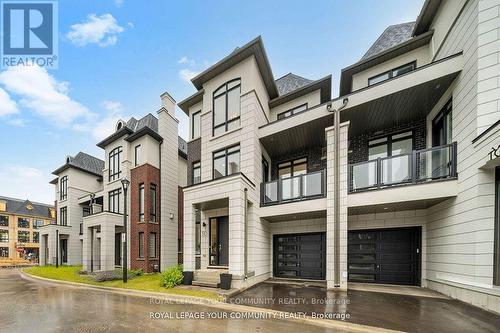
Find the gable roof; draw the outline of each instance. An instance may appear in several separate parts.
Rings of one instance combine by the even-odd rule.
[[[6,205],[6,213],[30,216],[41,216],[45,218],[52,218],[50,214],[50,209],[54,209],[54,206],[47,204],[40,203],[31,201],[27,199],[25,200],[13,198],[2,196],[0,196],[0,201],[5,201]],[[26,208],[31,205],[33,209]]]
[[[424,3],[415,23],[412,33],[412,36],[417,36],[428,31],[431,24],[438,9],[441,4],[442,0],[426,0]]]
[[[415,22],[409,22],[405,23],[388,26],[384,31],[366,52],[361,59],[362,60],[366,59],[382,52],[388,49],[404,42],[408,40],[412,37],[412,32],[415,26]]]
[[[76,156],[67,156],[65,164],[54,171],[52,174],[57,175],[68,168],[73,167],[82,171],[90,173],[98,176],[102,176],[102,172],[104,168],[104,161],[91,155],[87,154],[83,152],[79,152]]]
[[[302,87],[314,81],[303,77],[296,75],[292,73],[289,73],[284,76],[275,80],[276,84],[280,96],[286,94]]]

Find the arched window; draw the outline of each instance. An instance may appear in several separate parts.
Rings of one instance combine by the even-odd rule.
[[[122,151],[122,147],[121,146],[112,150],[109,154],[109,163],[108,167],[109,171],[109,181],[112,181],[116,179],[120,178],[121,171],[120,168],[121,161],[120,160],[120,156]]]
[[[67,184],[68,178],[69,177],[65,176],[61,178],[60,183],[60,200],[64,200],[67,199]]]
[[[235,79],[230,81],[229,81],[216,90],[213,95],[213,136],[217,135],[238,127],[240,124],[240,105],[241,83],[241,79]]]

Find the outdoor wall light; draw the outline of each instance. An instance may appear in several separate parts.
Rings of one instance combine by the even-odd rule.
[[[174,214],[172,213],[170,213],[170,219],[174,219]]]

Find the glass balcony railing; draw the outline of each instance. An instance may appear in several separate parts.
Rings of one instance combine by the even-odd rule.
[[[457,150],[456,142],[450,144],[412,152],[413,153],[387,157],[349,165],[349,192],[377,189],[396,185],[407,184],[414,184],[423,182],[453,178],[457,177],[456,166],[456,156]]]
[[[276,180],[264,183],[261,184],[261,206],[279,204],[293,201],[297,201],[326,196],[326,171],[324,170],[319,171],[281,179]]]

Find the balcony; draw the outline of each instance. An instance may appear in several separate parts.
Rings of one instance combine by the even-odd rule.
[[[417,151],[412,151],[411,153],[381,158],[359,163],[351,164],[348,167],[349,192],[352,193],[364,191],[375,190],[397,186],[406,185],[417,184],[450,179],[457,179],[456,163],[457,147],[456,142],[450,144]]]
[[[288,178],[284,178],[264,183],[261,183],[261,206],[268,206],[281,204],[290,202],[301,201],[311,199],[326,197],[326,170],[320,170],[320,171],[299,175]]]

